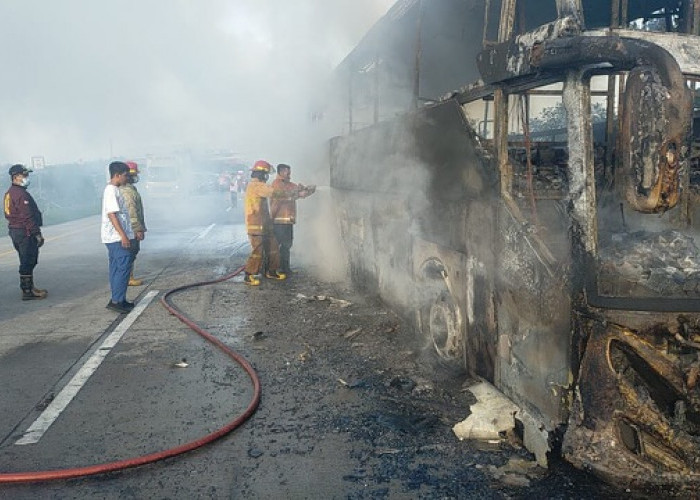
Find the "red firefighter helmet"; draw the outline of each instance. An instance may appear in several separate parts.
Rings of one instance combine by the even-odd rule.
[[[261,171],[269,174],[272,168],[272,165],[266,161],[262,160],[259,160],[254,163],[252,170],[253,172],[257,171]]]
[[[132,161],[127,161],[126,163],[129,168],[129,174],[132,175],[139,175],[139,172],[137,163]]]

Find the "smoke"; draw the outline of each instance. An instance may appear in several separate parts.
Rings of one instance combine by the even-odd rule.
[[[331,189],[323,187],[312,196],[297,203],[299,221],[294,230],[295,243],[292,249],[292,268],[296,265],[302,265],[324,281],[333,282],[341,282],[347,278],[347,253],[343,246],[338,224],[338,216]]]
[[[96,2],[90,0],[30,1],[0,3],[0,15],[5,21],[0,37],[0,48],[6,71],[0,85],[0,163],[26,162],[31,156],[44,156],[49,164],[115,156],[134,156],[185,148],[228,148],[248,157],[266,157],[275,162],[302,160],[309,121],[309,99],[318,93],[322,81],[391,4],[390,0],[335,0],[331,2],[267,0],[205,0],[201,2],[162,0],[131,0]]]

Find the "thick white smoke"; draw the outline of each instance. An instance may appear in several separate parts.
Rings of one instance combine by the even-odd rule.
[[[27,162],[31,156],[44,156],[49,164],[83,159],[138,155],[175,148],[229,148],[253,157],[273,156],[275,161],[286,161],[303,137],[298,131],[308,124],[308,96],[316,92],[317,84],[346,55],[377,19],[385,13],[394,0],[296,0],[205,0],[196,2],[164,0],[67,0],[58,2],[30,0],[0,3],[0,16],[5,22],[0,34],[0,47],[6,75],[0,82],[0,163]]]

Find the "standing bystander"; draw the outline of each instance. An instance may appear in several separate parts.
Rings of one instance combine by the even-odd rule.
[[[128,167],[127,182],[119,188],[126,204],[134,237],[130,242],[130,250],[132,255],[128,286],[138,286],[142,285],[142,280],[134,277],[134,262],[140,250],[140,242],[144,240],[147,229],[145,223],[143,206],[141,197],[135,185],[139,179],[139,172],[137,163],[132,161],[126,162]]]
[[[290,261],[290,252],[293,241],[293,226],[296,222],[296,199],[308,197],[316,191],[315,185],[306,186],[291,182],[291,167],[286,164],[278,164],[277,169],[277,177],[272,183],[273,188],[283,191],[288,195],[282,198],[274,198],[270,200],[270,210],[275,238],[279,244],[280,262],[280,271],[288,276],[291,272]]]
[[[38,262],[39,248],[45,243],[40,229],[43,223],[42,216],[34,199],[26,190],[30,183],[28,176],[31,170],[20,164],[15,164],[9,170],[12,184],[4,196],[4,213],[8,223],[9,235],[19,256],[20,264],[19,268],[21,295],[22,300],[32,300],[46,298],[48,291],[34,288],[33,271]]]
[[[116,160],[109,165],[110,180],[104,190],[102,204],[101,241],[106,245],[109,259],[109,280],[111,292],[111,299],[106,307],[121,313],[128,313],[135,305],[126,300],[126,295],[132,260],[132,255],[130,249],[130,240],[134,239],[134,233],[132,229],[128,211],[124,198],[120,191],[119,187],[126,184],[129,168],[127,164]]]

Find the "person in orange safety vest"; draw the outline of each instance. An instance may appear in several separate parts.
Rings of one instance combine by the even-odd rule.
[[[293,242],[293,226],[296,221],[296,199],[308,197],[315,192],[316,187],[312,185],[308,186],[291,182],[291,167],[286,164],[278,164],[277,169],[277,177],[272,183],[272,187],[285,192],[288,196],[281,198],[274,198],[270,200],[270,208],[273,225],[273,232],[276,240],[279,244],[280,264],[280,271],[286,275],[291,274],[290,263],[290,252]]]
[[[246,188],[245,197],[245,218],[246,228],[252,250],[245,266],[245,275],[244,282],[249,285],[255,286],[260,284],[260,280],[256,276],[263,266],[263,259],[267,257],[267,264],[264,275],[269,279],[282,280],[286,279],[286,275],[278,271],[279,265],[279,246],[274,237],[268,202],[268,198],[285,196],[284,192],[277,190],[267,183],[272,166],[264,160],[255,161],[251,174],[251,179]]]

